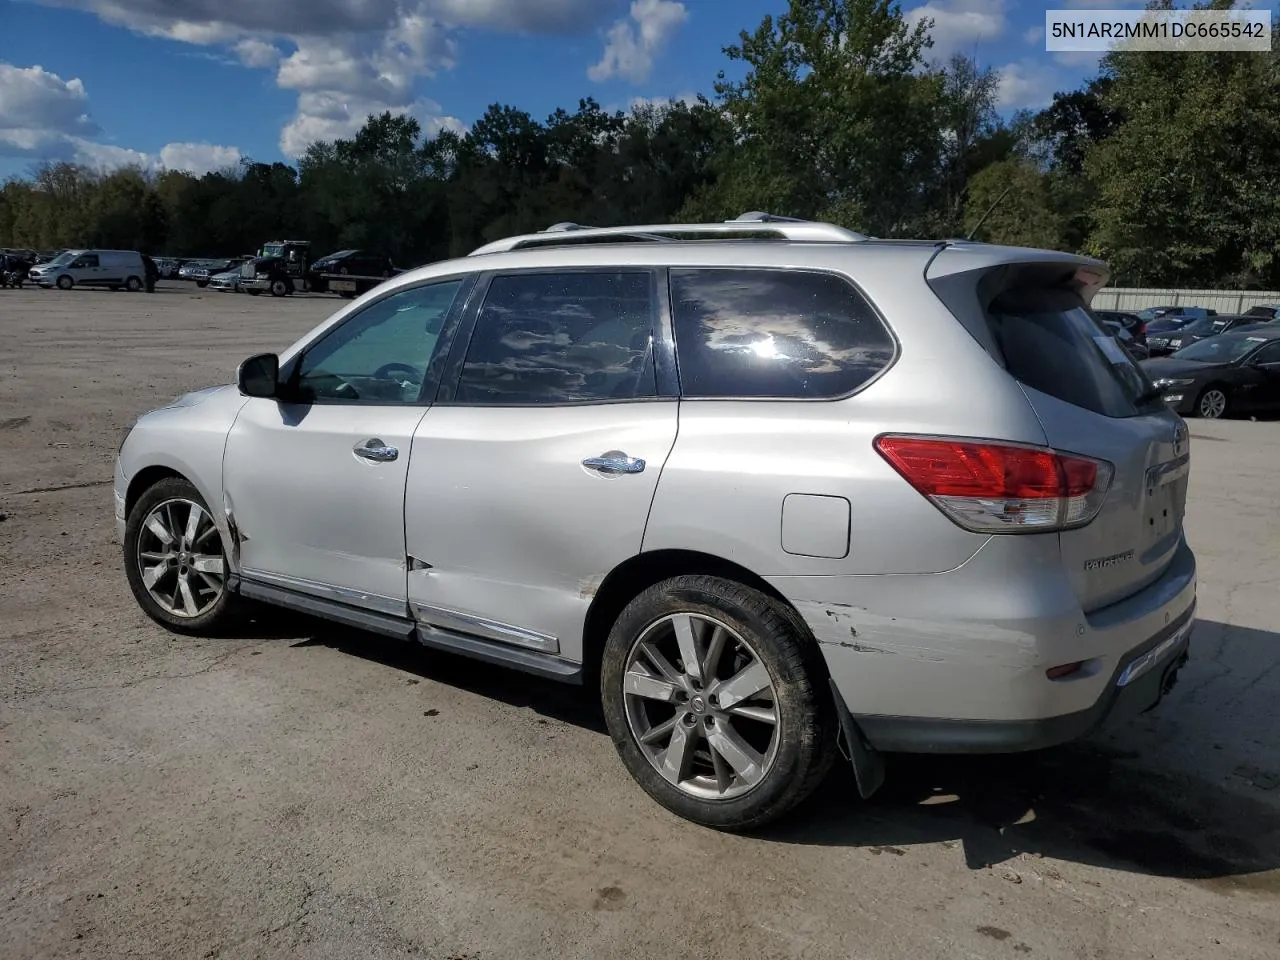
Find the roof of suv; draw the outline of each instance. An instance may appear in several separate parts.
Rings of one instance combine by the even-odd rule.
[[[837,225],[751,212],[722,223],[621,226],[597,228],[562,222],[537,233],[512,236],[483,245],[468,256],[486,260],[475,269],[492,269],[616,264],[621,260],[643,267],[675,264],[838,267],[848,265],[850,253],[863,262],[892,262],[895,270],[923,270],[940,251],[948,253],[945,270],[935,263],[930,275],[949,274],[1007,263],[1041,261],[1072,264],[1096,274],[1095,289],[1104,282],[1109,271],[1102,261],[1067,253],[1030,248],[1006,247],[965,240],[883,240],[855,233]],[[443,273],[441,262],[401,275],[406,282],[417,276]],[[627,247],[624,255],[619,256],[619,246]],[[455,260],[449,267],[462,266]]]

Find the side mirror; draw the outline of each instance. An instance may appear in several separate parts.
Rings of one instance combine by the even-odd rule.
[[[271,398],[278,396],[279,358],[275,353],[266,353],[253,356],[242,362],[237,371],[237,385],[240,392],[248,397]]]

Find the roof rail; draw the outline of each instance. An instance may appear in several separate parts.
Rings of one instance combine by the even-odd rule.
[[[753,211],[733,220],[713,223],[668,224],[604,227],[586,227],[571,223],[558,223],[540,232],[503,238],[477,248],[470,255],[480,255],[530,248],[607,243],[718,240],[783,240],[803,242],[853,242],[867,240],[865,236],[830,223],[781,217]]]
[[[745,222],[794,223],[814,222],[798,218],[782,216],[759,211],[749,211],[733,219],[725,221],[726,223]]]

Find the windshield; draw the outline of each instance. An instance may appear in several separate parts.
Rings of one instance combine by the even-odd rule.
[[[1149,324],[1147,329],[1149,333],[1157,333],[1170,332],[1181,328],[1191,322],[1192,318],[1188,317],[1164,317]]]
[[[1216,332],[1220,332],[1222,328],[1219,326],[1217,331],[1214,330],[1216,321],[1206,318],[1193,321],[1182,326],[1179,330],[1180,333],[1190,336],[1200,336]]]
[[[264,257],[279,257],[283,256],[284,249],[284,245],[279,243],[273,244],[265,244],[262,249]]]
[[[49,266],[59,266],[67,264],[76,258],[76,252],[72,251],[66,251],[49,261]]]
[[[1137,316],[1143,320],[1148,322],[1176,310],[1178,308],[1165,306],[1153,307],[1144,309],[1138,312]]]
[[[1240,359],[1262,343],[1269,342],[1267,337],[1232,337],[1214,337],[1197,342],[1172,354],[1172,359],[1211,363],[1230,363]]]

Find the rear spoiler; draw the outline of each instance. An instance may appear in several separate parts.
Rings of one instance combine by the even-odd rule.
[[[1088,305],[1110,278],[1110,268],[1102,261],[1078,255],[1030,248],[1005,247],[959,241],[941,242],[923,272],[926,283],[975,339],[993,356],[1001,356],[985,317],[988,305],[1000,292],[1028,283],[1071,290]]]

